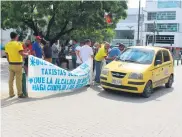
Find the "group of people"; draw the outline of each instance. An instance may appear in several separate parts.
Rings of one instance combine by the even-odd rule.
[[[11,97],[11,98],[15,96],[13,87],[14,79],[15,77],[16,79],[16,85],[19,99],[20,98],[24,98],[28,96],[26,95],[24,95],[22,91],[22,66],[23,64],[26,74],[28,73],[28,55],[32,55],[38,57],[38,58],[42,58],[48,62],[56,64],[57,60],[58,52],[59,54],[58,48],[55,49],[57,42],[54,43],[52,47],[51,46],[49,41],[46,41],[42,42],[43,39],[39,36],[37,36],[35,37],[36,41],[32,43],[31,42],[30,40],[27,40],[23,43],[19,42],[19,37],[17,33],[13,32],[11,32],[10,35],[11,41],[8,42],[5,46],[5,51],[6,55],[9,65],[9,97]]]
[[[125,46],[124,45],[119,43],[118,47],[115,47],[111,49],[110,44],[107,42],[102,43],[104,44],[95,43],[93,46],[90,40],[89,39],[82,42],[81,41],[79,45],[77,42],[73,45],[72,50],[72,60],[74,68],[75,68],[89,59],[93,59],[93,70],[95,70],[96,71],[95,80],[96,83],[100,83],[100,77],[102,65],[102,63],[105,59],[106,60],[106,64],[110,63],[112,61],[121,54],[121,53],[125,48]]]
[[[37,57],[40,58],[44,59],[44,60],[56,65],[60,67],[61,67],[61,64],[65,62],[67,64],[66,68],[69,69],[69,62],[66,58],[66,55],[63,48],[62,47],[62,51],[61,48],[59,45],[57,39],[55,42],[51,47],[51,45],[49,41],[46,41],[42,42],[43,39],[39,36],[37,36],[35,37],[36,41],[31,44],[31,42],[30,40],[26,40],[23,45],[24,51],[29,53],[29,55],[32,55]],[[26,73],[28,73],[28,58],[25,58],[24,63],[24,65]]]
[[[31,42],[30,40],[26,40],[22,45],[22,43],[18,41],[18,35],[14,32],[10,32],[11,41],[6,44],[5,47],[5,51],[9,65],[9,73],[10,71],[9,80],[9,94],[10,98],[15,96],[13,86],[14,76],[16,79],[16,83],[18,95],[19,98],[23,98],[28,97],[22,93],[22,66],[24,62],[24,68],[27,75],[28,71],[28,55],[32,55],[45,60],[56,65],[61,66],[61,63],[66,63],[67,65],[66,66],[68,70],[69,68],[69,62],[67,58],[66,60],[66,55],[64,47],[60,48],[57,41],[51,46],[49,41],[45,41],[43,45],[42,39],[39,35],[35,37],[36,41],[32,43]],[[91,59],[93,60],[93,70],[96,70],[95,81],[100,84],[100,78],[102,63],[103,59],[104,61],[105,59],[107,64],[114,60],[117,56],[121,54],[125,47],[123,44],[119,44],[119,46],[111,49],[109,43],[105,41],[102,45],[98,43],[92,44],[91,40],[87,39],[87,40],[80,42],[75,41],[77,40],[73,40],[71,50],[69,53],[72,57],[72,65],[73,69],[77,67],[88,60]]]

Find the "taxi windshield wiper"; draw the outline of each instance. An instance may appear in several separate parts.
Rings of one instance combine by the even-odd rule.
[[[128,59],[122,60],[125,62],[129,62],[140,63],[140,62],[134,60]]]

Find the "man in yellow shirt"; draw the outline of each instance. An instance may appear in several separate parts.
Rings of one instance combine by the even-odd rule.
[[[12,32],[10,33],[11,41],[7,43],[5,47],[5,51],[7,58],[7,59],[9,63],[9,95],[10,97],[14,97],[15,96],[13,86],[14,76],[16,79],[16,84],[18,95],[19,98],[23,98],[25,97],[22,92],[22,68],[23,60],[22,56],[27,56],[28,54],[24,52],[22,44],[19,42],[18,41],[18,35],[14,32]]]
[[[97,53],[95,57],[95,71],[96,69],[95,81],[98,83],[100,83],[100,79],[101,69],[101,64],[103,60],[107,57],[109,48],[110,48],[110,44],[107,42],[105,42],[105,45],[100,48]]]

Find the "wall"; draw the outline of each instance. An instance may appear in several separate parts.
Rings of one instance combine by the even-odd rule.
[[[174,6],[175,4],[173,3],[177,2],[177,6],[179,4],[179,0],[173,0],[176,2],[172,3],[171,2],[172,0],[171,1],[167,1],[167,0],[165,1],[169,4],[166,4],[166,8],[158,8],[158,1],[156,0],[147,0],[146,5],[146,11],[149,12],[166,11],[176,11],[176,20],[157,20],[154,22],[159,23],[179,23],[179,32],[159,32],[159,35],[174,35],[175,37],[174,43],[173,46],[182,47],[182,41],[181,43],[182,37],[182,20],[181,16],[182,12],[182,7],[179,7],[179,6],[175,8]],[[154,33],[150,32],[144,32],[144,40],[146,43],[146,36],[147,34],[151,34],[151,35]],[[153,23],[154,21],[155,20],[151,21],[147,21],[147,19],[146,17],[144,23]],[[170,44],[156,44],[159,46],[170,46]],[[169,8],[169,6],[173,6],[173,8]],[[146,15],[147,17],[147,13],[145,13]],[[158,0],[161,1],[163,0]],[[182,6],[181,4],[180,6]]]

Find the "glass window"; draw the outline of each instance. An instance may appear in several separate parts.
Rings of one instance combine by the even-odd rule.
[[[164,63],[165,62],[171,61],[170,60],[169,52],[165,50],[163,50]]]
[[[163,11],[159,12],[149,12],[148,14],[148,18],[147,16],[148,20],[175,20],[176,18],[176,11]]]
[[[162,61],[162,52],[160,51],[156,54],[155,63],[154,65],[156,66],[158,60]]]
[[[144,64],[151,64],[153,60],[154,56],[154,52],[153,50],[136,48],[129,48],[127,49],[123,52],[119,58],[119,60],[126,62],[130,62]]]
[[[158,4],[157,2],[158,8],[180,8],[181,6],[181,1],[179,0],[158,0]]]
[[[155,27],[156,27],[156,30],[159,32],[178,32],[179,30],[179,24],[177,23],[160,23],[156,24],[156,26],[154,27],[154,24],[152,23],[148,24],[146,24],[146,28],[145,26],[147,32],[153,32],[154,30]]]

